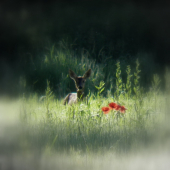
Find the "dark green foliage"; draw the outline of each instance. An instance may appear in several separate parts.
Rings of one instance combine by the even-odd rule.
[[[136,63],[136,69],[134,73],[134,88],[133,89],[137,100],[138,96],[139,98],[140,92],[140,82],[139,81],[140,77],[139,72],[140,74],[141,70],[139,70],[139,64],[140,66],[139,61],[137,58]]]
[[[121,72],[120,63],[121,62],[117,62],[116,65],[117,66],[116,73],[116,87],[115,91],[114,96],[117,102],[119,101],[119,97],[121,92],[122,92],[122,84],[123,86],[122,81]]]
[[[44,92],[46,88],[46,81],[49,80],[51,88],[57,98],[62,98],[68,93],[76,91],[75,84],[70,78],[68,72],[69,69],[72,69],[76,74],[82,76],[90,67],[92,70],[92,74],[89,80],[87,80],[85,88],[86,96],[89,90],[93,93],[97,92],[95,86],[97,87],[101,81],[105,81],[105,89],[102,93],[105,97],[108,93],[112,93],[118,102],[120,93],[126,93],[126,97],[130,97],[131,93],[138,95],[139,83],[148,90],[149,88],[145,86],[148,83],[144,83],[146,75],[142,72],[142,76],[140,80],[138,79],[140,78],[139,73],[140,73],[139,66],[139,60],[134,61],[128,60],[124,57],[120,57],[120,61],[112,60],[111,58],[107,58],[100,64],[90,59],[90,53],[83,51],[80,53],[69,49],[67,42],[63,40],[60,44],[60,47],[55,47],[54,45],[45,53],[43,57],[30,57],[30,61],[28,61],[28,65],[23,70],[23,75],[20,79],[20,91],[29,93],[30,92],[36,92],[40,95],[45,95]],[[134,72],[133,83],[131,83],[132,76],[130,72]],[[143,67],[144,63],[140,63],[140,67]],[[145,60],[143,58],[142,62]],[[131,67],[129,66],[126,65],[131,65]]]
[[[87,71],[90,67],[92,70],[92,74],[89,80],[87,80],[86,87],[86,93],[88,88],[93,91],[95,90],[94,85],[98,84],[104,75],[101,71],[101,68],[93,61],[88,59],[88,54],[84,53],[81,54],[81,58],[76,56],[78,55],[74,52],[75,51],[70,50],[65,47],[59,48],[58,49],[53,46],[52,47],[47,54],[45,54],[42,58],[40,57],[36,58],[29,63],[29,70],[26,69],[28,68],[24,68],[25,77],[27,86],[27,88],[31,89],[31,91],[35,91],[40,94],[43,95],[46,88],[46,81],[49,80],[50,82],[50,86],[54,92],[55,96],[60,98],[64,97],[67,93],[76,91],[74,83],[69,76],[68,72],[70,68],[71,69],[75,71],[77,74],[82,76],[86,70]]]
[[[131,96],[131,91],[132,93],[131,87],[132,89],[131,85],[132,87],[131,79],[132,75],[131,74],[131,69],[129,64],[127,67],[126,73],[127,71],[127,76],[126,89],[126,96],[128,100]]]
[[[81,74],[90,65],[85,61],[80,63],[81,58],[88,58],[90,63],[95,61],[95,68],[99,67],[101,79],[93,84],[97,85],[102,79],[105,83],[106,90],[110,88],[110,81],[115,87],[115,63],[119,60],[121,64],[122,72],[122,80],[126,80],[126,74],[125,67],[130,64],[132,72],[134,72],[134,61],[139,57],[142,71],[141,86],[149,87],[153,73],[157,72],[161,73],[167,55],[161,55],[160,62],[157,62],[158,54],[157,52],[164,48],[163,44],[159,45],[161,42],[157,36],[161,34],[153,35],[151,29],[156,30],[154,24],[150,24],[155,21],[155,14],[152,19],[148,16],[148,11],[142,6],[140,11],[134,3],[127,3],[120,5],[111,1],[106,3],[99,1],[87,3],[84,1],[73,3],[74,2],[66,3],[61,1],[50,3],[41,3],[38,5],[35,3],[29,3],[25,5],[19,4],[8,9],[2,7],[2,15],[5,14],[2,20],[3,25],[1,29],[4,33],[1,37],[2,42],[1,57],[3,62],[0,61],[2,70],[0,74],[0,92],[4,90],[7,92],[21,92],[17,84],[20,76],[25,77],[27,84],[27,89],[35,91],[42,94],[45,88],[47,79],[51,82],[51,86],[55,94],[60,97],[70,91],[74,90],[74,85],[68,81],[67,72],[70,67]],[[60,55],[58,55],[62,50],[65,59]],[[94,69],[94,77],[98,72]],[[10,69],[5,66],[9,64]],[[90,86],[91,89],[95,86]],[[73,59],[76,58],[77,62]]]

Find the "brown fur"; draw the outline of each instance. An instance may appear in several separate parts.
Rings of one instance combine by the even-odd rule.
[[[85,83],[86,79],[90,77],[91,73],[91,69],[90,69],[82,76],[78,76],[71,70],[69,70],[69,72],[70,78],[74,80],[77,91],[77,93],[70,93],[65,97],[64,101],[64,105],[68,104],[70,105],[76,103],[77,103],[78,100],[82,100],[84,96],[84,91]]]

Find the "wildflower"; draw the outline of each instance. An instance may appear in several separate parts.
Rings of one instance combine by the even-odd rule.
[[[125,112],[127,109],[123,106],[121,106],[120,111],[121,113],[125,113]]]
[[[109,107],[111,110],[116,109],[114,110],[118,110],[122,107],[121,106],[113,102],[109,104]]]
[[[109,108],[112,110],[117,108],[117,104],[113,102],[109,104]]]
[[[115,110],[120,110],[121,108],[121,106],[117,104],[117,108],[116,106]]]
[[[102,110],[104,114],[108,114],[110,112],[110,108],[108,107],[102,107]]]

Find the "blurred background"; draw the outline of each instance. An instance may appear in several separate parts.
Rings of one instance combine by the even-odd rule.
[[[55,0],[0,0],[0,7],[0,169],[57,169],[106,169],[127,169],[170,170],[170,142],[169,109],[170,97],[170,73],[169,69],[170,61],[170,1],[148,0]],[[76,90],[74,83],[68,76],[68,70],[72,69],[77,75],[83,75],[91,67],[92,75],[86,83],[86,91],[89,101],[69,107],[64,106],[61,99],[68,93]],[[115,94],[120,97],[119,103],[127,108],[126,115],[119,115],[119,112],[111,111],[108,115],[104,115],[101,108],[116,100]],[[101,95],[95,86],[100,90],[104,90]],[[45,95],[44,101],[38,100]],[[139,68],[135,69],[138,62],[140,63]],[[117,72],[121,73],[116,77]]]
[[[55,1],[49,0],[36,0],[32,1],[28,0],[21,1],[17,0],[12,1],[8,0],[1,0],[0,5],[0,83],[0,93],[16,97],[21,89],[19,82],[24,79],[26,81],[30,91],[42,93],[46,86],[46,78],[50,80],[53,90],[59,87],[60,82],[64,79],[62,76],[66,77],[71,64],[67,65],[65,60],[65,65],[61,70],[61,67],[56,67],[51,70],[41,65],[47,56],[52,53],[59,56],[58,51],[64,51],[64,56],[71,55],[73,57],[82,58],[83,53],[90,61],[94,60],[96,65],[101,65],[100,69],[104,82],[108,79],[107,75],[112,71],[111,68],[117,60],[133,66],[133,61],[139,58],[141,64],[141,68],[143,76],[142,82],[145,87],[149,85],[151,77],[155,73],[163,75],[166,67],[170,64],[170,52],[169,48],[170,44],[170,9],[170,1],[151,1],[117,0],[59,0]],[[67,87],[73,88],[67,83]],[[70,90],[62,92],[65,94]],[[66,55],[66,51],[70,53]],[[59,71],[57,75],[57,70]]]

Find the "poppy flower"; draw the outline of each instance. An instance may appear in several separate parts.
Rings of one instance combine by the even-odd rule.
[[[118,110],[122,107],[121,106],[113,102],[109,104],[109,107],[111,110],[116,109],[114,110]]]
[[[117,108],[117,104],[113,102],[109,104],[109,108],[112,110]]]
[[[120,110],[121,108],[121,106],[117,104],[117,108],[116,106],[115,110]]]
[[[110,112],[110,108],[108,107],[102,107],[102,110],[104,114],[108,114]]]
[[[125,113],[125,112],[127,109],[123,106],[121,106],[120,111],[121,113]]]

